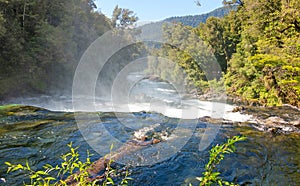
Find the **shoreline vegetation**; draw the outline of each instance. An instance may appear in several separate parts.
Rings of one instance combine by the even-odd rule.
[[[155,48],[149,53],[155,56],[161,56],[176,62],[176,67],[184,69],[188,77],[180,80],[187,86],[197,87],[190,91],[204,97],[212,91],[217,91],[223,83],[226,89],[226,94],[236,102],[242,102],[248,105],[277,106],[289,104],[300,108],[300,2],[296,0],[287,1],[281,0],[262,1],[252,0],[225,0],[223,8],[234,7],[230,12],[222,17],[208,17],[205,23],[201,23],[195,27],[186,26],[181,23],[176,23],[172,26],[163,25],[164,38],[175,45],[172,47],[164,44],[159,48]],[[115,6],[111,20],[98,11],[94,1],[82,1],[76,0],[72,3],[46,0],[42,2],[29,1],[24,3],[17,1],[0,1],[0,41],[4,44],[0,46],[0,100],[22,96],[48,94],[46,95],[67,94],[71,92],[72,80],[77,64],[86,48],[97,38],[110,29],[131,29],[139,18],[132,11]],[[120,53],[122,58],[115,56],[108,74],[114,73],[143,53],[145,46],[135,46]],[[223,75],[214,79],[206,78],[202,68],[209,64],[209,59],[213,56],[207,56],[206,49],[202,50],[204,45],[208,46],[220,66]],[[161,70],[160,77],[164,76],[164,70],[169,67],[151,65],[151,61],[148,72]],[[175,68],[170,76],[176,78],[177,73]],[[123,55],[131,52],[134,55]]]
[[[194,28],[187,26],[181,23],[175,23],[175,25],[164,25],[163,29],[165,34],[166,40],[174,46],[164,45],[159,49],[154,50],[153,54],[160,57],[167,57],[176,62],[178,68],[180,67],[184,69],[188,77],[181,82],[189,81],[195,89],[196,94],[204,97],[210,94],[214,96],[214,91],[218,92],[220,87],[224,87],[228,96],[239,102],[240,101],[249,105],[276,106],[287,104],[300,108],[300,21],[299,16],[300,2],[296,0],[288,1],[279,0],[265,1],[250,0],[248,1],[239,1],[233,0],[224,2],[225,7],[233,5],[237,7],[236,11],[232,11],[227,15],[222,18],[210,17],[205,22]],[[210,61],[214,56],[217,61],[224,75],[211,79],[207,78],[205,72],[205,67],[212,64]],[[164,77],[164,66],[154,64],[150,72],[161,72],[159,76]],[[212,57],[207,51],[212,51],[213,55]]]

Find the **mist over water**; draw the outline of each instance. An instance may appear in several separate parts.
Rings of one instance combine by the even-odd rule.
[[[251,121],[251,115],[240,114],[239,112],[232,112],[235,106],[224,103],[213,102],[209,101],[203,101],[187,96],[184,99],[171,84],[164,82],[152,81],[148,79],[140,78],[146,76],[140,72],[136,72],[127,76],[127,81],[136,82],[137,79],[143,79],[136,83],[131,90],[127,100],[124,100],[120,103],[113,101],[111,96],[107,95],[96,97],[79,97],[79,98],[91,103],[85,109],[79,110],[74,110],[71,95],[49,96],[45,96],[26,98],[19,98],[7,101],[7,103],[14,104],[18,104],[34,106],[44,108],[53,111],[61,111],[65,112],[84,111],[89,112],[93,111],[106,112],[139,112],[143,111],[150,112],[157,112],[169,117],[180,118],[183,111],[188,110],[192,108],[198,112],[181,119],[194,119],[207,116],[218,119],[224,119],[239,122]]]
[[[185,86],[187,75],[183,69],[178,70],[175,62],[168,59],[168,56],[158,57],[153,57],[151,51],[161,47],[165,44],[176,47],[177,45],[179,51],[186,51],[186,48],[175,43],[169,42],[164,37],[163,25],[160,23],[155,23],[139,29],[127,32],[107,32],[93,42],[83,55],[78,65],[74,76],[73,85],[73,94],[46,95],[34,97],[20,98],[12,99],[5,102],[19,104],[36,106],[54,111],[63,111],[72,112],[77,111],[100,112],[135,112],[146,111],[162,113],[166,116],[185,119],[194,119],[207,116],[219,119],[225,119],[244,122],[250,120],[251,116],[231,112],[234,107],[230,105],[226,104],[226,97],[220,99],[220,103],[204,101],[200,101],[191,97],[188,93]],[[216,78],[214,72],[221,71],[220,67],[212,53],[199,38],[195,36],[195,39],[199,45],[197,49],[201,54],[186,53],[195,59],[205,57],[204,61],[198,62],[208,80]],[[159,69],[154,69],[150,74],[161,78],[165,81],[152,81],[147,78],[148,74],[145,73],[150,65],[162,66],[163,72]],[[169,22],[168,27],[173,27]]]

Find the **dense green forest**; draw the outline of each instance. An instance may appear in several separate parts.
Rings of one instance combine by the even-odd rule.
[[[178,23],[173,26],[164,25],[165,38],[171,43],[175,43],[175,46],[163,45],[160,49],[156,48],[153,53],[159,56],[168,56],[171,60],[175,61],[178,68],[184,68],[188,79],[179,80],[183,83],[192,83],[197,89],[198,94],[206,94],[213,85],[216,89],[222,83],[226,84],[228,94],[249,103],[257,103],[263,105],[280,105],[286,103],[300,107],[300,0],[247,0],[232,0],[223,2],[225,7],[221,10],[233,10],[224,17],[209,17],[205,22],[193,27]],[[23,0],[0,0],[0,96],[0,100],[9,97],[27,95],[34,93],[48,93],[52,91],[71,90],[73,74],[83,52],[95,39],[113,27],[126,27],[133,24],[137,19],[132,11],[116,7],[112,13],[113,17],[109,19],[99,12],[93,0],[73,0],[69,1],[51,0],[39,0],[35,1]],[[202,71],[214,57],[219,64],[224,77],[217,73],[216,80],[211,81]],[[149,72],[153,68],[168,68],[161,66],[150,66]],[[171,75],[176,80],[176,71]]]
[[[132,26],[138,19],[132,11],[116,6],[112,13],[112,18],[110,19],[98,11],[94,0],[72,0],[68,1],[56,0],[0,0],[0,101],[11,97],[26,96],[41,94],[65,94],[71,92],[73,77],[77,66],[83,53],[94,40],[112,28],[127,28]]]
[[[38,0],[34,1],[22,0],[1,0],[0,3],[0,92],[0,100],[7,97],[27,95],[31,93],[44,93],[57,90],[70,90],[71,87],[64,87],[68,84],[71,85],[73,74],[75,69],[82,54],[90,44],[98,37],[111,28],[111,22],[103,15],[95,11],[96,6],[93,0],[73,0],[69,1],[53,0]]]
[[[224,82],[227,90],[227,94],[244,102],[252,104],[256,104],[269,106],[287,104],[291,104],[300,107],[300,1],[296,0],[287,1],[285,0],[250,0],[246,1],[238,0],[224,1],[224,6],[238,6],[223,18],[213,17],[207,18],[206,23],[202,23],[195,28],[185,26],[181,23],[171,26],[165,25],[164,29],[165,37],[173,46],[165,46],[153,53],[159,56],[167,56],[176,62],[178,66],[186,70],[188,82],[193,82],[199,94],[207,93],[213,89],[216,90]],[[208,81],[207,76],[203,76],[203,69],[212,57],[202,54],[204,45],[211,49],[222,70],[224,77],[220,79],[217,75],[215,81]],[[164,68],[160,66],[153,66],[152,70]]]
[[[225,2],[227,6],[234,3],[239,5],[238,10],[231,13],[223,19],[212,18],[208,20],[206,24],[200,25],[199,29],[203,30],[201,36],[204,40],[210,43],[223,61],[227,61],[227,69],[225,79],[229,94],[239,96],[251,103],[259,103],[263,105],[280,105],[286,103],[300,107],[300,8],[300,1],[296,0],[264,0],[260,1],[254,0],[236,0]]]

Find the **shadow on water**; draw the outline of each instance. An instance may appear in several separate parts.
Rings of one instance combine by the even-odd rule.
[[[60,155],[68,151],[67,144],[73,142],[74,146],[78,146],[83,159],[85,157],[87,148],[95,154],[92,159],[94,160],[98,159],[100,155],[96,154],[90,146],[86,143],[78,129],[73,113],[69,112],[52,112],[41,108],[14,105],[0,108],[0,176],[8,181],[4,185],[19,185],[23,182],[24,178],[21,173],[6,174],[7,168],[4,162],[19,163],[24,163],[27,159],[34,168],[41,168],[45,163],[56,164],[60,163]],[[245,135],[248,139],[237,144],[237,152],[226,156],[225,160],[217,167],[222,174],[221,175],[224,179],[236,182],[242,185],[300,185],[300,135],[295,133],[287,134],[275,134],[261,132],[246,126],[242,127],[230,125],[223,125],[216,138],[209,148],[213,145],[223,143],[226,139],[235,135]],[[208,149],[199,152],[198,148],[203,132],[207,124],[199,121],[192,137],[186,145],[177,153],[170,158],[162,162],[150,166],[130,167],[131,176],[134,180],[133,185],[186,185],[190,183],[198,184],[194,177],[200,176],[209,157]],[[117,123],[118,121],[113,114],[106,113],[102,116],[105,118],[104,122],[108,122]],[[149,113],[142,113],[151,118],[161,118],[161,114]],[[137,119],[128,114],[128,120],[133,122]],[[80,113],[87,116],[90,113]],[[166,123],[171,120],[165,119]],[[125,113],[122,117],[126,117]]]

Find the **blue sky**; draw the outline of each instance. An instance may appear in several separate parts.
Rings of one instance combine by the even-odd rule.
[[[111,17],[114,7],[118,4],[122,8],[127,8],[135,12],[138,17],[139,17],[139,21],[153,21],[162,20],[168,17],[174,16],[191,15],[206,13],[215,9],[222,6],[222,0],[200,0],[202,7],[196,6],[195,0],[96,0],[97,5],[99,10],[103,13],[109,17]]]

